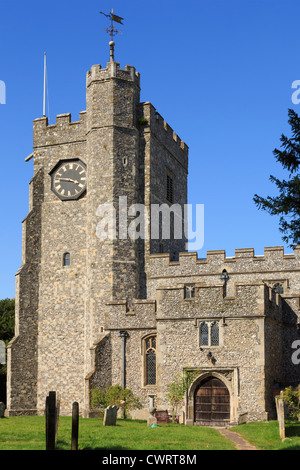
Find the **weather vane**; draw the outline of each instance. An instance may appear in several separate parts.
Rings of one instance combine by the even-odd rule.
[[[110,27],[103,30],[110,34],[111,40],[109,44],[110,44],[110,60],[114,62],[114,47],[115,43],[114,43],[113,39],[116,34],[121,33],[121,31],[115,28],[114,23],[115,22],[122,24],[124,24],[122,22],[123,18],[114,14],[112,8],[111,11],[108,15],[102,12],[99,13],[110,19],[111,23]]]

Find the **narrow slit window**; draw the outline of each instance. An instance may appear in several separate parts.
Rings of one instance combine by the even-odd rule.
[[[66,252],[68,253],[64,253],[63,258],[63,266],[70,266],[71,262],[70,255],[70,253]]]
[[[169,175],[167,175],[167,192],[166,196],[167,200],[171,203],[173,203],[174,199],[174,193],[173,178]]]

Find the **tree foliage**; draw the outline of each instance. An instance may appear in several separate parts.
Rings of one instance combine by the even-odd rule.
[[[6,298],[7,299],[0,300],[0,341],[4,342],[6,346],[9,342],[14,336],[15,314],[15,300]],[[0,375],[6,375],[6,364],[0,364]]]
[[[15,300],[6,298],[6,299],[0,300],[0,340],[3,340],[6,344],[13,338],[14,334],[14,328]]]
[[[199,374],[199,370],[184,369],[184,371],[177,374],[167,388],[168,389],[167,398],[172,408],[172,421],[174,422],[178,407],[183,399],[184,395],[192,383]]]
[[[114,385],[105,390],[96,388],[92,390],[91,406],[94,408],[112,406],[116,406],[122,411],[122,415],[124,418],[128,415],[128,411],[135,409],[141,409],[142,407],[140,400],[137,396],[135,396],[131,390],[127,388],[123,388],[119,385]]]
[[[271,215],[277,215],[280,217],[279,222],[279,229],[284,235],[282,238],[284,242],[289,243],[291,247],[300,243],[300,118],[294,110],[288,109],[288,122],[291,128],[291,137],[289,138],[282,134],[280,139],[282,150],[275,148],[273,153],[277,162],[281,164],[283,168],[289,172],[288,178],[281,180],[271,175],[269,180],[276,185],[279,191],[279,195],[275,197],[268,196],[264,198],[255,194],[254,201],[258,208],[266,211]]]
[[[300,388],[299,390],[295,390],[290,386],[285,388],[282,394],[283,401],[287,404],[289,410],[289,414],[291,418],[296,419],[300,419]]]

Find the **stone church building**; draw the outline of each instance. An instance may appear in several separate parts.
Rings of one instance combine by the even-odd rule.
[[[178,410],[182,423],[193,425],[232,424],[274,418],[274,394],[282,386],[300,383],[300,365],[293,359],[299,339],[300,289],[300,246],[295,247],[293,254],[285,254],[282,247],[266,247],[263,256],[256,256],[253,249],[237,249],[234,257],[226,257],[225,250],[209,251],[206,259],[197,259],[197,253],[187,251],[185,237],[125,237],[119,207],[120,201],[126,201],[127,207],[138,204],[150,210],[151,205],[178,205],[183,208],[187,201],[188,147],[165,121],[150,102],[140,102],[140,76],[133,66],[120,67],[112,55],[108,66],[93,65],[86,75],[86,110],[79,113],[79,121],[72,122],[70,114],[57,115],[55,124],[49,124],[46,116],[33,122],[33,152],[26,160],[33,159],[34,173],[29,185],[29,212],[23,222],[22,263],[16,275],[16,324],[15,337],[8,346],[7,411],[9,415],[44,413],[46,396],[53,390],[59,394],[61,414],[70,415],[73,401],[77,401],[82,415],[87,418],[91,412],[91,390],[117,384],[131,389],[140,398],[144,408],[133,413],[133,417],[144,418],[148,417],[149,397],[154,396],[155,409],[171,411],[166,395],[168,386],[178,373],[186,369],[198,371]],[[117,237],[99,236],[102,207],[115,207]],[[151,235],[151,220],[144,233]]]

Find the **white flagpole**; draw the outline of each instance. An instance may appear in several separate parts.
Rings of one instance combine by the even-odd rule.
[[[44,54],[44,82],[43,99],[43,115],[45,118],[46,114],[46,51]]]

